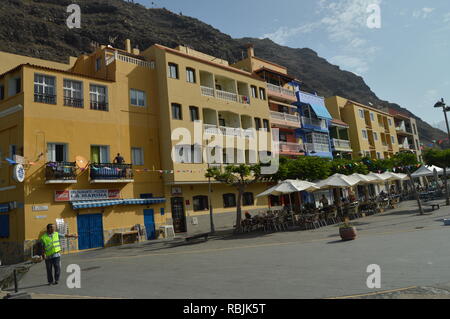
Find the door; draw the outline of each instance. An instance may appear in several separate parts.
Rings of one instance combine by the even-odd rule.
[[[154,211],[154,209],[146,209],[148,210],[144,210],[144,223],[146,231],[147,236],[147,240],[152,240],[156,238],[155,233]]]
[[[90,214],[88,215],[80,215],[77,217],[78,235],[79,236],[78,240],[79,250],[82,250],[95,248],[99,248],[104,246],[103,232],[102,214]]]
[[[171,204],[172,214],[174,229],[175,233],[183,233],[187,231],[186,224],[186,220],[184,208],[184,199],[181,197],[173,197],[175,198],[171,198]]]

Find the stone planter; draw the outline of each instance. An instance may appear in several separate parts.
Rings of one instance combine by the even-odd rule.
[[[355,227],[342,227],[344,228],[340,228],[340,235],[343,241],[350,241],[356,239],[357,235],[357,232]]]

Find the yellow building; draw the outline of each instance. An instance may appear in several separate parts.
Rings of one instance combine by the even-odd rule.
[[[388,112],[394,119],[396,132],[399,143],[399,148],[400,152],[413,152],[417,157],[418,161],[422,162],[422,153],[420,141],[418,133],[417,124],[415,119],[401,112],[395,110],[391,108],[384,111]]]
[[[333,96],[325,99],[325,103],[328,110],[334,119],[345,122],[349,125],[348,132],[351,144],[351,149],[353,152],[353,158],[355,159],[367,156],[373,159],[378,159],[389,158],[399,152],[399,148],[394,119],[390,114],[369,106],[337,96]]]
[[[2,162],[0,168],[0,259],[4,264],[32,257],[34,244],[49,223],[57,223],[59,228],[79,235],[79,239],[64,247],[73,251],[118,244],[134,229],[146,239],[157,238],[160,225],[173,225],[177,233],[209,231],[209,196],[208,181],[204,176],[208,165],[201,155],[207,144],[215,139],[225,141],[234,138],[234,144],[224,146],[235,150],[237,155],[230,156],[224,147],[219,156],[222,160],[213,165],[243,161],[251,162],[263,152],[271,151],[270,114],[267,106],[266,83],[253,74],[229,66],[227,62],[184,47],[173,49],[155,45],[141,53],[127,40],[125,50],[102,46],[89,55],[83,55],[65,64],[0,53],[0,56],[7,57],[7,67],[0,77],[0,150]],[[237,190],[228,186],[213,182],[211,200],[217,228],[234,226]],[[266,188],[265,182],[248,188],[243,200],[243,211],[255,212],[267,206],[267,198],[256,199],[256,195]],[[197,139],[184,145],[192,150],[194,162],[186,161],[186,147],[179,148],[176,128],[189,133]],[[20,169],[22,163],[25,169],[25,178],[22,182],[13,171]],[[257,97],[250,96],[254,86],[261,94]],[[16,166],[5,162],[5,158],[16,161]],[[205,134],[206,140],[198,137],[198,131]]]

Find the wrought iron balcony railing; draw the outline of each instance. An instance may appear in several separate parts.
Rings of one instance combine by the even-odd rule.
[[[133,172],[131,164],[124,164],[104,163],[100,164],[94,163],[90,165],[90,177],[91,181],[102,180],[112,181],[113,180],[120,180],[124,181],[133,180]]]

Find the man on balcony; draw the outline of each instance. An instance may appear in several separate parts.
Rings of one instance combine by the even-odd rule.
[[[113,163],[122,164],[125,162],[123,157],[119,154],[121,153],[118,153],[113,162]]]

